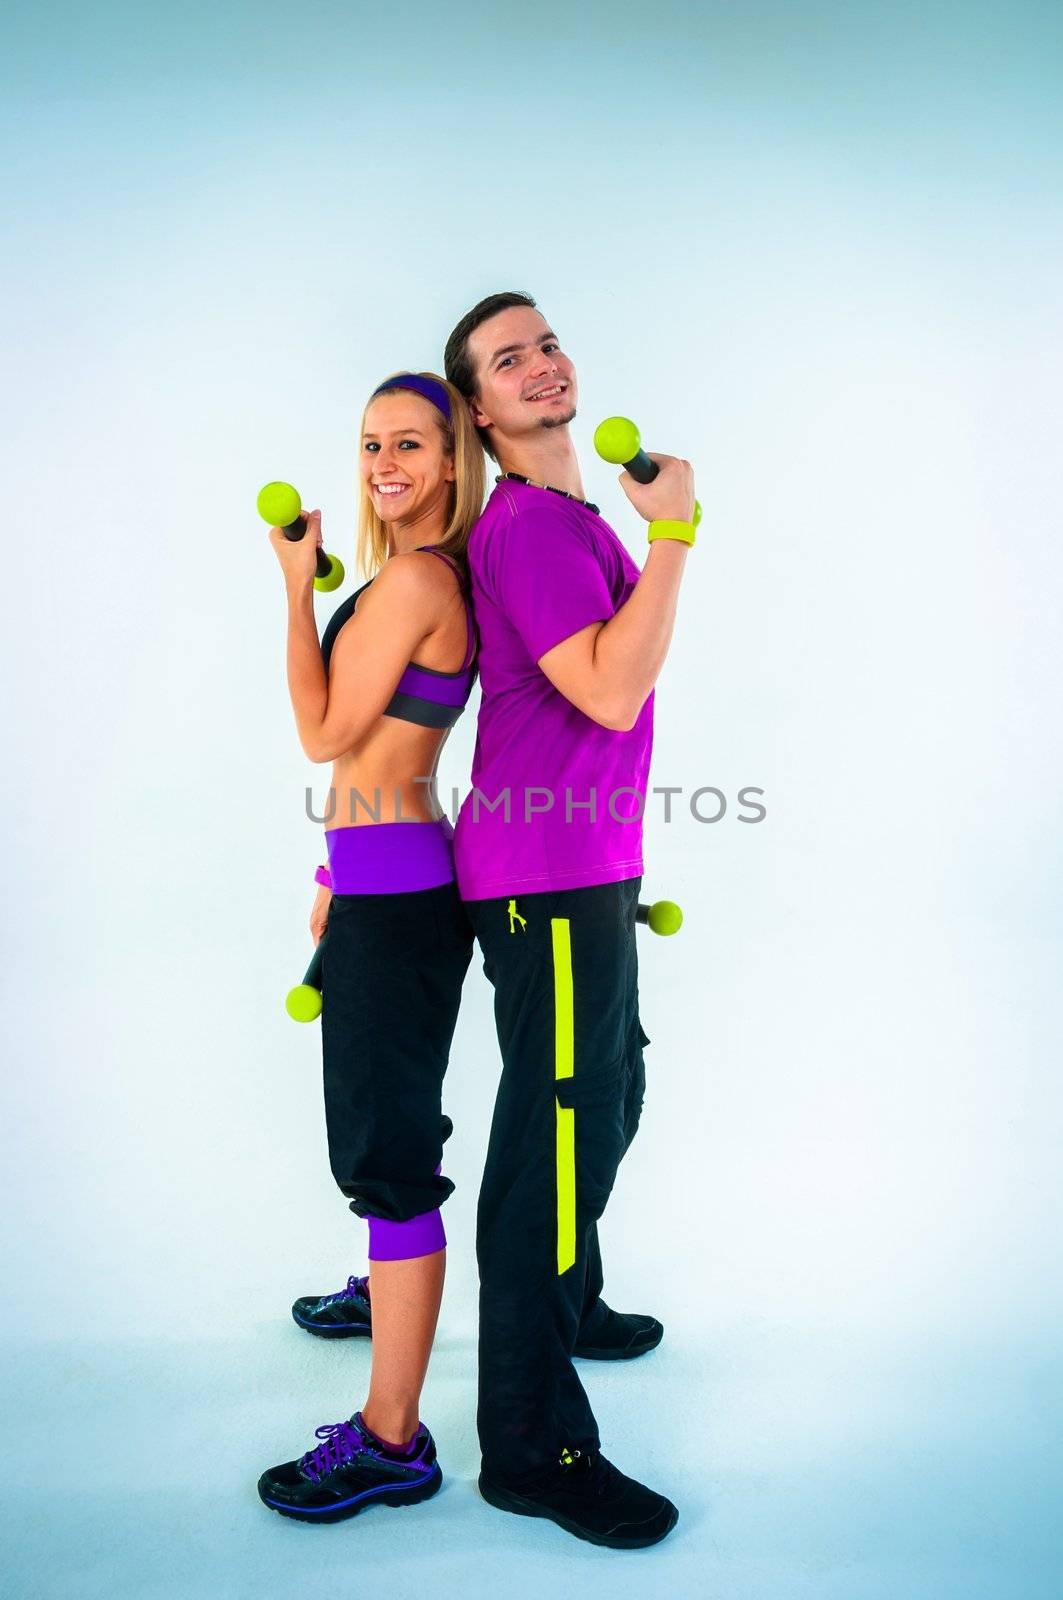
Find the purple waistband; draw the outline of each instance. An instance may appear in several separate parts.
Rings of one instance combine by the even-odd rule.
[[[439,886],[455,880],[452,845],[454,831],[448,817],[444,816],[431,823],[385,823],[343,827],[325,832],[333,893],[342,894],[411,892]]]

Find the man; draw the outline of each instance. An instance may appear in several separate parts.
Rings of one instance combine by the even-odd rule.
[[[620,1549],[652,1545],[672,1530],[679,1512],[665,1497],[620,1473],[601,1453],[597,1426],[571,1357],[625,1358],[652,1348],[664,1331],[653,1318],[615,1314],[604,1304],[596,1229],[621,1159],[638,1126],[644,1089],[643,1032],[638,1012],[635,918],[642,872],[641,827],[652,738],[653,687],[667,654],[692,531],[693,477],[689,462],[660,457],[656,481],[640,486],[625,471],[620,481],[636,510],[651,523],[649,552],[641,574],[614,532],[586,500],[569,426],[576,413],[576,371],[529,295],[509,292],[483,300],[455,327],[446,347],[445,375],[467,397],[482,443],[503,471],[468,544],[483,695],[469,795],[457,820],[454,851],[459,883],[495,993],[495,1013],[503,1065],[479,1204],[477,1238],[481,1298],[478,1424],[482,1451],[481,1494],[499,1508],[552,1520],[579,1537]]]

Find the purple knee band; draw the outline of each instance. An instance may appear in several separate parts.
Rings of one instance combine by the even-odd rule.
[[[446,1237],[439,1208],[400,1222],[368,1216],[369,1237],[368,1260],[383,1261],[413,1259],[436,1253],[446,1247]],[[436,1176],[441,1172],[442,1162],[435,1169]]]
[[[369,1235],[368,1257],[370,1261],[386,1261],[412,1259],[436,1253],[446,1247],[446,1238],[440,1211],[436,1209],[402,1222],[397,1222],[372,1216],[368,1217]]]

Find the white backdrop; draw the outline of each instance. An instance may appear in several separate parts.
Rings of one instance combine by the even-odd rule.
[[[6,1595],[278,1595],[360,1573],[396,1595],[540,1594],[546,1586],[745,1598],[1055,1595],[1060,1323],[1059,864],[1059,15],[1040,7],[678,7],[621,9],[372,13],[360,6],[186,8],[153,22],[123,5],[39,8],[13,24],[4,140],[13,240],[4,260],[7,699],[5,813],[5,1355],[11,1400]],[[653,782],[725,792],[729,813],[712,826],[649,806],[644,897],[681,901],[683,933],[640,944],[649,1087],[644,1121],[603,1225],[610,1302],[663,1317],[666,1344],[634,1367],[583,1369],[611,1456],[681,1504],[677,1534],[633,1565],[489,1509],[476,1498],[474,1201],[497,1067],[489,988],[474,958],[447,1082],[450,1276],[423,1415],[438,1436],[451,1491],[412,1518],[368,1517],[317,1538],[264,1513],[254,1478],[362,1401],[368,1354],[300,1338],[286,1307],[363,1269],[365,1238],[327,1172],[316,1030],[288,1022],[282,996],[304,970],[320,832],[304,816],[304,787],[328,782],[300,753],[285,687],[283,584],[253,500],[267,478],[294,480],[353,572],[355,427],[368,389],[398,366],[438,367],[449,327],[483,293],[514,286],[533,292],[578,366],[584,482],[641,562],[644,533],[589,441],[601,415],[634,414],[648,446],[691,456],[705,514],[658,693]],[[446,747],[442,787],[467,786],[476,715],[472,706]],[[764,822],[738,822],[742,787],[763,788]]]

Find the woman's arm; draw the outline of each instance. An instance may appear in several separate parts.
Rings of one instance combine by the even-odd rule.
[[[313,611],[313,579],[293,576],[286,581],[289,606],[287,653],[288,683],[300,742],[307,757],[316,763],[330,762],[359,744],[385,710],[405,669],[421,642],[437,627],[448,592],[433,569],[439,564],[415,552],[393,556],[360,598],[356,613],[341,629],[332,652],[329,676],[325,671]]]
[[[323,721],[328,702],[328,685],[313,608],[313,581],[289,579],[286,585],[288,602],[287,661],[288,685],[300,741],[306,754],[314,760],[308,741]]]

